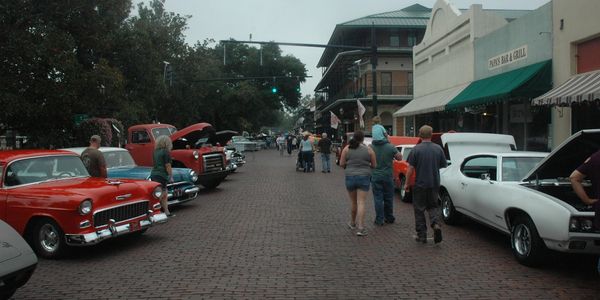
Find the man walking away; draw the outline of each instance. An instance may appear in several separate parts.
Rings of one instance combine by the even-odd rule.
[[[291,133],[287,136],[286,143],[287,141],[287,150],[289,156],[290,154],[290,157],[292,152],[293,146],[293,144],[294,138]]]
[[[432,127],[425,125],[419,129],[419,135],[422,141],[412,149],[407,160],[409,167],[407,173],[406,178],[411,178],[413,172],[417,172],[413,190],[413,203],[415,218],[415,223],[417,235],[416,242],[426,243],[427,239],[427,226],[424,212],[426,209],[430,219],[430,224],[434,231],[434,242],[439,244],[442,240],[442,236],[438,198],[440,183],[440,178],[439,169],[447,166],[446,158],[442,149],[439,145],[431,142],[432,131]]]
[[[393,159],[401,160],[402,156],[396,148],[396,147],[389,143],[382,143],[376,144],[372,143],[371,147],[376,156],[377,166],[373,171],[371,179],[376,217],[374,223],[379,226],[383,226],[384,222],[389,224],[394,223],[395,219],[393,212],[394,186],[393,179],[393,173],[392,169]]]
[[[328,137],[327,133],[323,133],[321,138],[318,143],[319,150],[321,154],[322,164],[322,171],[323,173],[327,172],[327,173],[331,172],[331,165],[330,158],[332,142],[331,141]]]
[[[584,204],[592,206],[595,212],[595,217],[593,223],[596,230],[600,230],[600,201],[598,200],[600,196],[600,150],[592,154],[592,155],[570,175],[570,180],[574,191]],[[592,197],[589,196],[585,190],[582,183],[585,178],[589,178],[592,185]],[[597,268],[598,273],[600,274],[600,259],[599,257]]]
[[[107,176],[106,163],[103,154],[98,150],[100,146],[101,142],[101,137],[98,135],[91,135],[89,143],[89,147],[84,150],[81,155],[81,159],[91,177],[99,177],[106,178]]]

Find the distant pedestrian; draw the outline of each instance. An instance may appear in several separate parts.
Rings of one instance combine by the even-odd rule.
[[[321,138],[318,142],[318,144],[319,150],[321,154],[322,164],[322,171],[323,173],[327,172],[331,172],[331,160],[330,158],[332,142],[331,141],[328,137],[327,133],[323,133]]]
[[[290,134],[289,133],[286,140],[287,144],[287,151],[288,155],[291,155],[293,149],[294,141],[295,138]]]
[[[374,221],[375,225],[382,226],[386,223],[394,223],[395,219],[393,212],[394,188],[392,164],[394,159],[401,160],[402,156],[395,146],[387,142],[386,143],[370,144],[376,156],[377,166],[373,171],[371,180],[374,199],[374,204],[376,216]]]
[[[284,151],[285,137],[284,139],[283,135],[281,135],[277,137],[276,142],[277,147],[280,153],[280,156],[283,156]]]
[[[373,124],[372,129],[372,144],[379,145],[384,144],[389,142],[388,139],[388,135],[386,129],[380,124],[381,120],[379,116],[376,116],[372,118]]]
[[[151,180],[160,183],[163,192],[160,199],[161,205],[166,215],[170,217],[175,215],[170,213],[168,205],[168,194],[167,187],[168,183],[173,182],[173,177],[170,152],[173,146],[170,137],[166,135],[158,137],[155,144],[155,149],[153,155],[153,167],[151,171]]]
[[[426,209],[430,219],[430,225],[433,229],[434,233],[434,242],[438,243],[442,241],[442,236],[438,198],[440,183],[440,178],[439,169],[447,166],[446,158],[442,149],[439,145],[431,142],[432,131],[432,127],[425,125],[419,129],[419,135],[421,138],[422,142],[414,147],[410,153],[407,161],[409,165],[406,178],[411,178],[412,174],[416,171],[416,178],[413,189],[413,203],[417,236],[416,237],[416,242],[427,243],[427,225],[425,217],[425,211]]]
[[[303,161],[304,172],[310,172],[314,170],[313,161],[314,157],[313,156],[314,154],[313,143],[310,141],[309,136],[311,134],[305,133],[300,143],[299,150],[301,154]]]
[[[98,150],[101,144],[101,137],[98,135],[91,135],[89,143],[89,147],[84,150],[81,155],[81,159],[91,177],[97,177],[106,178],[107,176],[106,162],[102,152]]]
[[[351,230],[358,229],[355,235],[362,236],[367,235],[364,221],[365,215],[365,203],[368,192],[370,188],[370,180],[372,169],[377,166],[375,154],[372,149],[363,144],[365,134],[361,131],[356,131],[346,147],[342,151],[340,158],[340,166],[345,169],[345,183],[351,204],[351,220],[348,224]]]
[[[574,191],[584,204],[588,205],[593,207],[595,214],[593,222],[594,226],[594,230],[600,230],[600,155],[600,151],[598,151],[593,154],[581,165],[575,170],[574,170],[570,176],[570,180]],[[591,198],[587,193],[584,188],[582,183],[585,178],[590,178],[592,187],[591,192]],[[600,273],[600,257],[597,266],[598,275]]]

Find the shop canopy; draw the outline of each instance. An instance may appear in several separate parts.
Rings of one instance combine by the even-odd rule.
[[[458,86],[444,90],[417,97],[412,100],[406,105],[394,113],[394,117],[402,117],[441,111],[445,109],[446,104],[464,90],[469,84],[462,84]]]
[[[551,61],[544,61],[497,75],[472,82],[472,83],[446,105],[446,110],[451,110],[471,106],[477,106],[486,105],[504,100],[504,99],[520,97],[521,98],[533,98],[551,89],[551,80],[552,74]]]
[[[580,74],[573,76],[563,84],[540,96],[532,100],[532,105],[570,105],[575,102],[592,101],[600,99],[600,70],[594,71]]]

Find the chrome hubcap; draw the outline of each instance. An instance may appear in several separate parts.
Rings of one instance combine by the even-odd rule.
[[[444,195],[443,197],[442,204],[442,212],[444,217],[447,218],[450,216],[450,201],[448,197],[449,196]]]
[[[46,224],[41,227],[39,234],[39,237],[41,245],[45,251],[50,252],[54,252],[58,247],[60,242],[58,233],[55,227],[50,224]]]
[[[515,249],[519,255],[526,256],[529,254],[531,247],[531,235],[528,227],[522,224],[518,224],[514,230],[513,239],[513,245]]]
[[[402,199],[405,197],[406,192],[405,187],[406,183],[404,179],[402,178],[400,182],[400,195]]]

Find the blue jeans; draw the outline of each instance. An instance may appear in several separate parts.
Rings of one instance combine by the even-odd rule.
[[[325,171],[330,172],[331,168],[331,164],[330,155],[329,153],[325,154],[326,153],[321,153],[322,166],[322,170]]]
[[[308,172],[314,169],[313,162],[313,152],[311,151],[303,151],[301,152],[302,154],[304,171],[307,172]]]
[[[392,177],[385,177],[387,178],[376,179],[372,179],[374,202],[375,210],[376,214],[375,223],[380,225],[386,222],[391,223],[395,221],[393,213],[394,186]]]

